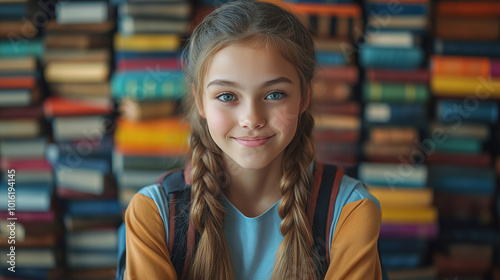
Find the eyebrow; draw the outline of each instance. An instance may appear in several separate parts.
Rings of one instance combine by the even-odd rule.
[[[213,85],[223,86],[236,88],[238,89],[242,89],[241,85],[235,82],[225,80],[217,79],[208,83],[207,88]],[[281,83],[294,84],[291,80],[285,77],[278,77],[278,78],[265,82],[262,86],[263,88],[272,86],[273,85]]]

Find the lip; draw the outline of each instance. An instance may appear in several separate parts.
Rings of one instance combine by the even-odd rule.
[[[272,140],[272,138],[276,135],[271,135],[273,136],[263,137],[246,137],[234,138],[237,142],[244,146],[249,147],[256,147],[261,146],[267,143]]]

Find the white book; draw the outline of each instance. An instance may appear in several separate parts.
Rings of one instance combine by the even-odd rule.
[[[41,138],[23,139],[6,139],[0,140],[0,156],[3,158],[14,158],[18,159],[37,158],[45,158],[45,151],[47,147],[47,138]]]
[[[367,33],[365,37],[365,42],[370,45],[376,46],[399,47],[411,47],[415,46],[416,42],[415,37],[412,33],[408,32],[374,32],[372,33]]]
[[[0,138],[8,138],[21,137],[32,138],[38,136],[40,133],[40,124],[38,120],[34,119],[26,119],[4,120],[0,120]]]
[[[55,140],[60,142],[74,140],[98,140],[102,139],[106,129],[105,128],[106,118],[102,116],[80,116],[78,117],[57,117],[53,119],[53,133]]]
[[[387,28],[402,29],[423,29],[427,28],[428,20],[427,16],[394,16],[394,15],[389,18],[385,16],[373,16],[373,15],[368,18],[368,23],[370,27],[381,29]]]
[[[153,184],[158,177],[166,171],[157,171],[135,170],[126,170],[126,171],[115,175],[118,181],[118,185],[120,189],[131,189],[138,190],[146,186]]]
[[[15,262],[16,270],[22,268],[43,268],[50,269],[56,267],[56,256],[54,250],[49,248],[37,248],[33,249],[23,248],[16,248],[15,255]],[[0,250],[2,267],[10,266],[8,262],[10,257],[8,256],[9,252],[7,249]]]
[[[73,232],[68,233],[66,237],[66,244],[69,250],[118,250],[118,239],[117,230],[113,229],[106,229],[104,230],[89,230]]]
[[[26,89],[21,89],[23,90],[0,90],[0,107],[5,107],[24,106],[28,105],[31,103],[31,99],[32,95],[31,91]]]
[[[359,165],[358,174],[359,179],[366,184],[371,185],[377,185],[393,187],[402,186],[421,188],[425,187],[427,183],[428,173],[428,168],[424,165],[413,165],[406,163],[393,164],[379,163],[372,163],[364,162]]]
[[[55,167],[56,178],[58,186],[63,187],[90,194],[101,195],[104,191],[106,181],[105,176],[102,172],[94,170],[82,169],[66,167],[59,165]]]
[[[56,21],[60,24],[69,24],[92,23],[101,23],[107,21],[108,17],[108,7],[107,2],[103,1],[80,2],[74,1],[69,2],[64,0],[63,2],[59,2],[56,6]]]

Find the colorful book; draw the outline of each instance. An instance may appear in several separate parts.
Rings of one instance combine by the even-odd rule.
[[[123,117],[135,121],[139,121],[156,118],[163,118],[172,117],[175,113],[177,109],[177,103],[172,100],[166,100],[144,101],[139,101],[129,98],[125,98],[120,102],[119,109]]]
[[[496,187],[496,176],[495,171],[491,168],[466,167],[458,166],[444,166],[437,165],[429,167],[429,185],[437,191],[450,192],[450,193],[475,194],[492,194]]]
[[[446,124],[455,124],[459,122],[476,122],[490,124],[496,123],[498,119],[499,109],[497,102],[487,101],[480,101],[476,100],[472,105],[463,100],[439,100],[436,109],[437,120]]]
[[[423,125],[427,119],[427,108],[422,104],[390,103],[368,103],[365,107],[364,112],[365,120],[370,123],[379,124],[389,124],[393,125],[400,124],[406,124],[414,126]]]
[[[129,36],[124,36],[123,34],[117,33],[114,38],[114,45],[117,51],[136,51],[147,52],[151,51],[174,52],[178,51],[181,45],[181,40],[179,35],[169,34],[137,34]]]
[[[120,101],[122,98],[129,97],[138,100],[171,99],[181,99],[184,95],[186,91],[184,87],[184,73],[177,71],[161,71],[155,70],[148,72],[119,72],[114,74],[111,81],[112,96]]]
[[[423,165],[399,164],[385,164],[364,162],[359,164],[358,172],[358,176],[360,180],[369,185],[376,186],[402,187],[413,188],[423,188],[427,186],[428,172],[427,166]]]
[[[368,102],[378,102],[401,103],[418,103],[427,102],[430,98],[430,94],[427,86],[423,85],[409,83],[405,84],[399,83],[387,83],[369,82],[365,82],[363,86],[363,101]]]
[[[98,102],[90,100],[79,100],[66,98],[62,98],[54,96],[51,96],[44,100],[44,112],[45,116],[50,118],[56,116],[66,116],[97,115],[106,115],[111,113],[112,109],[111,104],[102,104]]]
[[[422,64],[424,57],[423,51],[420,47],[404,48],[369,46],[364,45],[360,52],[360,56],[359,58],[361,66],[368,68],[372,67],[379,68],[413,69],[418,68]]]
[[[425,69],[419,69],[404,71],[398,70],[376,69],[371,68],[366,70],[366,77],[368,81],[373,82],[387,82],[408,83],[423,84],[427,84],[430,78],[429,70]]]
[[[429,188],[415,189],[402,188],[392,187],[393,188],[385,187],[374,187],[368,186],[370,193],[377,198],[380,203],[381,207],[420,207],[431,206],[433,201],[433,190]]]

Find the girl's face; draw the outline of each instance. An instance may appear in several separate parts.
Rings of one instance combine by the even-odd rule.
[[[260,169],[266,167],[274,160],[281,160],[284,149],[292,140],[296,132],[301,103],[300,81],[299,76],[293,65],[283,58],[275,48],[254,47],[250,44],[237,44],[227,46],[214,55],[206,73],[203,86],[204,91],[199,110],[202,117],[206,118],[211,136],[220,149],[224,152],[225,160],[231,159],[243,168],[250,169]]]

